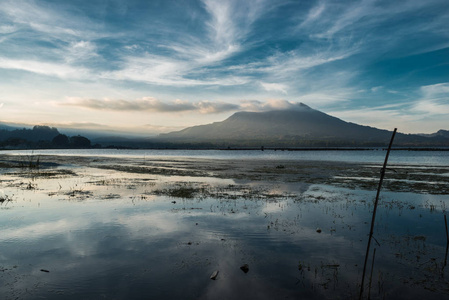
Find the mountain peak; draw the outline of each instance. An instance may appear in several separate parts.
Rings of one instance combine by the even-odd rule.
[[[311,108],[303,103],[301,103],[290,109],[273,110],[261,112],[249,112],[245,111],[235,113],[227,119],[221,122],[216,122],[212,124],[190,127],[180,131],[161,135],[162,139],[173,139],[177,141],[202,142],[236,143],[242,145],[248,145],[254,143],[262,143],[265,145],[273,145],[290,143],[297,146],[305,141],[327,140],[332,142],[346,140],[358,141],[364,139],[388,140],[389,135],[388,131],[371,128],[346,122],[342,120]]]
[[[327,146],[385,146],[392,136],[390,131],[378,129],[347,122],[317,110],[311,108],[302,102],[290,108],[260,112],[252,112],[244,111],[235,113],[224,121],[186,128],[180,131],[159,135],[162,140],[178,143],[206,143],[223,146],[250,147],[259,146],[276,147]],[[410,145],[416,145],[420,144],[427,145],[432,142],[428,138],[415,135],[405,135],[398,133],[395,144]]]

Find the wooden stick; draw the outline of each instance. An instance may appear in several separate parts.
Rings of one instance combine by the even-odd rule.
[[[380,192],[385,174],[387,164],[391,148],[397,129],[398,128],[395,128],[392,134],[392,135],[386,155],[381,173],[378,187],[372,216],[370,231],[369,236],[365,258],[360,290],[359,299],[361,300],[363,295],[364,283],[367,263],[369,254],[371,241],[372,239],[377,208]]]
[[[448,228],[446,214],[444,214],[445,227],[446,231],[447,244],[449,244],[449,239]]]
[[[447,264],[447,260],[449,247],[449,243],[447,243],[446,248],[445,257],[444,264],[442,269],[444,270],[444,269]],[[444,273],[443,274],[444,276]]]
[[[375,256],[376,252],[376,248],[374,248],[373,253],[373,255],[371,269],[369,282],[368,299],[369,300],[370,298],[370,294],[372,282],[372,277],[374,268]]]

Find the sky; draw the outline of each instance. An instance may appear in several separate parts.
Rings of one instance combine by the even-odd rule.
[[[0,0],[0,123],[42,125],[134,133],[150,136],[191,126],[221,121],[238,111],[263,111],[275,109],[293,109],[300,103],[350,122],[391,130],[396,127],[403,133],[430,133],[449,128],[449,3],[445,0],[358,1],[296,0],[186,0],[182,1],[160,0]]]

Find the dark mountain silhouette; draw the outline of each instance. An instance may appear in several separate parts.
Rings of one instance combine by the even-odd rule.
[[[13,127],[8,125],[2,124],[0,122],[0,130],[4,130],[11,131],[19,128],[16,127]]]
[[[449,130],[444,130],[442,129],[434,133],[430,134],[419,134],[419,135],[427,137],[436,137],[445,138],[449,138]]]
[[[52,139],[60,133],[56,128],[52,127],[44,126],[40,126],[36,125],[31,129],[22,128],[22,129],[13,128],[12,131],[10,126],[4,126],[3,129],[0,129],[0,140],[4,140],[12,138],[21,139],[33,142],[53,140]]]
[[[158,140],[178,143],[209,143],[222,146],[283,146],[287,147],[320,146],[382,146],[388,143],[391,136],[391,131],[350,123],[311,108],[301,103],[295,109],[287,110],[278,110],[263,112],[237,112],[224,121],[210,124],[191,127],[176,132],[160,135]],[[410,135],[398,133],[395,139],[395,145],[410,146],[449,146],[449,139],[442,137],[425,137],[417,135]]]
[[[90,148],[91,144],[90,140],[81,136],[74,136],[70,138],[62,134],[54,127],[36,125],[31,129],[22,128],[22,129],[6,126],[2,126],[3,129],[0,129],[0,148],[10,149],[27,148],[31,149],[38,148]]]

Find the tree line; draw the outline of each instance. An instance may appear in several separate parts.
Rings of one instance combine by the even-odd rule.
[[[7,149],[34,148],[92,148],[91,140],[81,135],[73,136],[68,136],[59,132],[57,128],[37,125],[31,129],[21,128],[23,129],[5,130],[7,129],[0,130],[0,148]]]

